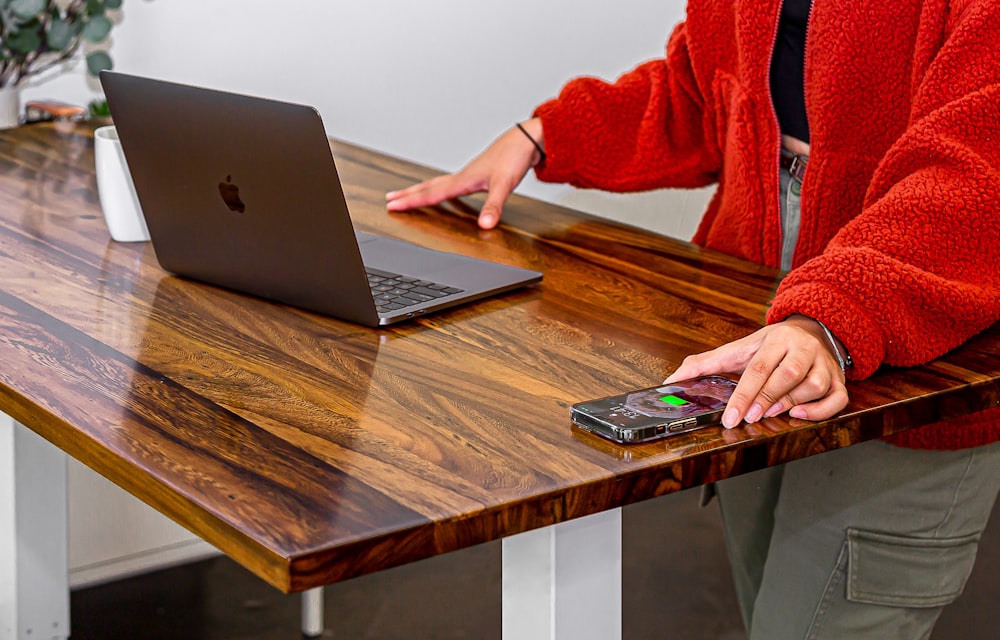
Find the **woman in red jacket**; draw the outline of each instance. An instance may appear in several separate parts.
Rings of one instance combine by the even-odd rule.
[[[497,225],[506,199],[531,167],[540,179],[615,191],[719,185],[695,236],[695,243],[790,271],[774,296],[765,327],[741,340],[686,359],[668,381],[717,372],[742,374],[722,421],[727,428],[786,412],[797,418],[818,420],[832,416],[847,406],[846,378],[864,379],[882,365],[913,366],[934,359],[1000,320],[1000,25],[1000,4],[994,0],[901,0],[881,4],[856,0],[689,0],[686,20],[674,29],[664,58],[646,62],[613,83],[579,77],[460,171],[387,195],[389,210],[403,210],[478,191],[489,192],[478,221],[484,229]],[[751,639],[927,637],[942,608],[959,594],[974,562],[977,543],[1000,487],[1000,408],[966,418],[914,428],[898,435],[717,483],[740,605]]]

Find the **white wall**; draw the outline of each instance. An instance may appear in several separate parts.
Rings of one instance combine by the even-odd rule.
[[[247,0],[126,0],[109,47],[118,70],[315,105],[321,111],[330,135],[444,170],[456,170],[516,120],[527,117],[535,105],[554,95],[567,78],[585,74],[612,79],[641,61],[662,55],[669,30],[683,15],[683,0],[508,0],[501,2],[446,0],[286,0],[276,4]],[[708,191],[677,191],[621,197],[538,183],[530,176],[519,192],[632,223],[685,239],[691,236],[708,197]],[[24,92],[26,97],[53,97],[85,104],[96,91],[96,82],[87,83],[82,64]]]
[[[126,0],[109,46],[117,70],[310,104],[320,108],[330,135],[444,170],[456,170],[515,121],[527,117],[535,105],[555,94],[566,79],[583,73],[611,79],[639,62],[662,54],[669,30],[683,15],[684,0],[508,0],[499,3],[465,0],[289,0],[267,3],[251,0]],[[80,466],[70,469],[70,562],[76,585],[207,552],[193,538]],[[623,197],[540,184],[529,177],[520,192],[685,238],[690,238],[709,193],[673,191]],[[84,104],[98,93],[96,82],[88,82],[81,62],[25,89],[24,99],[46,97]]]

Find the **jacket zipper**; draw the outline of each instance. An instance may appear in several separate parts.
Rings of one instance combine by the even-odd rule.
[[[782,134],[777,112],[774,106],[774,98],[770,86],[770,70],[768,75],[768,93],[770,98],[769,102],[772,118],[778,133],[774,161],[777,171],[775,175],[776,183],[776,203],[778,207],[779,219],[779,226],[781,230],[781,242],[779,242],[779,266],[781,261],[781,255],[783,251],[784,231],[784,221],[781,212],[781,184],[780,167],[782,144],[781,138]],[[806,90],[805,75],[809,36],[812,17],[814,0],[810,0],[803,43],[803,90],[807,116],[807,126],[809,126],[808,119],[808,94]],[[782,0],[779,4],[773,27],[771,46],[768,63],[770,69],[773,58],[775,52],[782,7],[786,0]],[[798,238],[796,238],[796,246],[793,250],[793,264],[798,245]],[[802,227],[800,206],[799,234],[800,238]],[[810,126],[810,140],[812,137],[812,131]],[[803,186],[804,184],[805,174],[803,174]]]
[[[774,18],[772,37],[768,60],[768,77],[767,88],[769,99],[768,103],[775,128],[778,134],[776,144],[774,161],[772,166],[776,168],[775,178],[777,211],[779,215],[779,228],[782,236],[778,244],[779,252],[778,263],[780,267],[781,255],[781,249],[783,245],[784,229],[781,205],[781,178],[780,174],[781,168],[780,162],[782,145],[781,138],[781,128],[774,102],[774,98],[770,81],[773,58],[775,53],[781,15],[784,0],[778,3],[777,13]]]
[[[808,119],[809,105],[806,77],[807,79],[807,67],[806,62],[808,58],[809,40],[813,10],[815,0],[810,0],[806,23],[806,28],[803,40],[803,97],[806,113],[807,128],[809,132],[810,142],[810,156],[813,137],[812,126]],[[798,223],[799,232],[793,252],[793,258],[792,262],[794,262],[794,255],[798,252],[799,242],[802,236],[802,214],[805,209],[801,206],[804,201],[804,192],[805,180],[808,173],[807,166],[802,177],[800,189],[799,225]]]

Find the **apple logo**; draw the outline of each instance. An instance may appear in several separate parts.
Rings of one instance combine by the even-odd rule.
[[[219,191],[222,198],[229,210],[235,212],[244,213],[246,207],[239,196],[239,187],[231,181],[231,175],[227,175],[226,180],[219,183]]]

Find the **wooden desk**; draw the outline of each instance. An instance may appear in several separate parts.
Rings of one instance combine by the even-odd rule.
[[[471,209],[462,204],[405,214],[386,214],[382,194],[431,175],[429,170],[336,142],[335,155],[358,228],[545,272],[542,285],[382,331],[365,328],[169,276],[159,268],[149,245],[110,242],[96,199],[90,125],[65,130],[38,124],[0,133],[0,410],[220,549],[281,591],[304,590],[499,538],[511,541],[511,553],[552,553],[545,538],[515,535],[596,514],[613,514],[623,505],[888,434],[913,425],[993,406],[1000,395],[1000,336],[994,328],[933,364],[913,370],[888,370],[850,388],[852,403],[841,416],[822,424],[778,417],[732,432],[714,428],[643,446],[619,447],[570,428],[567,409],[572,402],[658,382],[686,356],[758,329],[778,276],[775,271],[626,226],[523,198],[511,201],[501,230],[477,231]],[[515,567],[504,592],[523,595]],[[616,554],[612,515],[609,557]],[[508,637],[526,637],[510,626]]]

